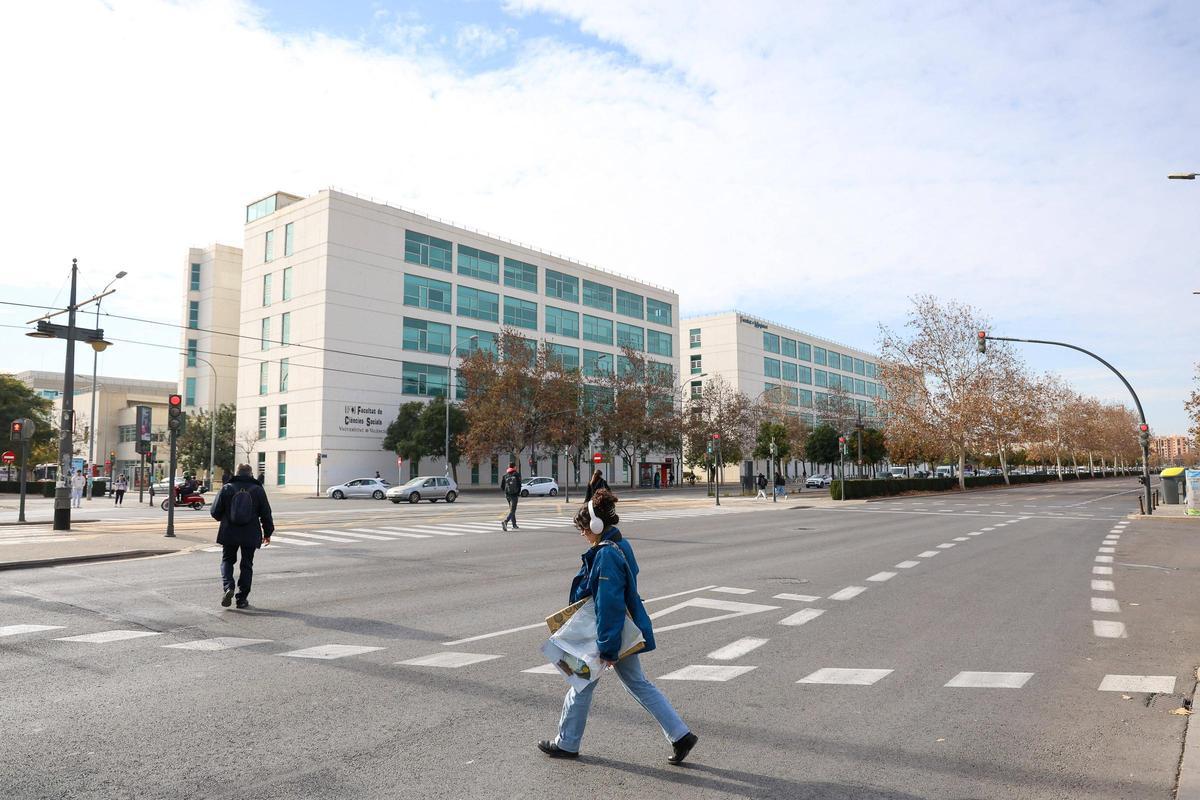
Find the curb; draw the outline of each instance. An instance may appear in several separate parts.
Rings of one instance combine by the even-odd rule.
[[[1200,525],[1200,517],[1194,516],[1171,516],[1132,514],[1126,517],[1133,520],[1156,521],[1178,523],[1189,523],[1195,525]]]
[[[0,571],[40,568],[83,563],[133,559],[164,555],[179,552],[175,550],[143,550],[136,550],[78,556],[70,556],[46,559],[12,562],[0,562]]]
[[[1185,725],[1184,741],[1177,781],[1175,800],[1200,800],[1200,732],[1191,728],[1191,716],[1189,716]],[[1194,699],[1196,686],[1194,685],[1192,695]]]

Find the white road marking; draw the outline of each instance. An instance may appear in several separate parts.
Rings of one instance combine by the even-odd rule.
[[[800,684],[826,684],[871,686],[894,671],[890,669],[860,669],[822,668],[797,681]]]
[[[851,599],[866,591],[866,587],[858,586],[848,586],[828,596],[830,600],[846,601]]]
[[[1107,538],[1102,541],[1102,545],[1109,546],[1117,546],[1119,542],[1117,538]]]
[[[725,682],[757,668],[754,666],[741,666],[727,665],[723,666],[711,665],[691,665],[670,673],[660,676],[658,680],[684,680]]]
[[[406,538],[415,537],[418,535],[400,533],[388,530],[373,528],[357,528],[351,530],[361,534],[376,534],[378,538],[385,540],[394,540],[401,537]],[[432,538],[427,536],[423,536],[420,538]]]
[[[1127,638],[1126,629],[1124,623],[1115,621],[1101,620],[1092,620],[1094,635],[1101,638]]]
[[[78,537],[68,536],[46,536],[44,537],[31,537],[7,539],[0,540],[0,545],[38,544],[48,542],[59,542],[76,541]]]
[[[413,533],[407,532],[403,529],[392,527],[384,527],[383,529],[394,535],[409,538],[431,538],[430,534]]]
[[[320,546],[320,542],[314,542],[277,536],[273,535],[271,538],[272,545],[279,544],[305,546]],[[221,546],[214,548],[205,548],[209,552],[220,552],[224,550]]]
[[[394,530],[405,532],[422,533],[429,535],[454,536],[461,536],[466,534],[460,531],[450,531],[428,525],[412,525],[402,528],[394,528]]]
[[[1103,547],[1099,547],[1097,552],[1102,553],[1115,553],[1115,547],[1105,547],[1101,546]]]
[[[884,582],[896,576],[899,573],[887,571],[883,571],[868,577],[866,580],[876,582]]]
[[[1114,557],[1109,555],[1099,555],[1095,557],[1094,561],[1098,563],[1114,563]]]
[[[753,593],[757,590],[732,587],[718,586],[710,590],[713,592],[742,595]]]
[[[391,537],[377,535],[367,532],[367,529],[350,529],[349,531],[343,530],[336,531],[337,535],[349,537],[356,539],[364,539],[380,541],[390,541]]]
[[[385,649],[380,647],[356,646],[352,645],[326,644],[278,654],[282,657],[304,658],[311,659],[330,660]]]
[[[350,542],[354,542],[355,540],[348,538],[331,536],[322,534],[318,534],[306,532],[292,531],[286,531],[288,537],[297,536],[325,541],[345,543]]]
[[[458,668],[491,660],[502,658],[502,655],[479,654],[449,651],[445,651],[417,658],[396,662],[401,665],[438,667],[443,668]]]
[[[975,532],[970,532],[966,535],[969,537],[979,536],[982,535],[982,531],[973,531]]]
[[[790,600],[800,602],[814,602],[822,598],[817,596],[784,593],[775,595],[773,599]]]
[[[145,637],[163,635],[159,632],[154,632],[131,630],[111,630],[97,633],[68,637],[61,637],[55,640],[64,641],[100,644]]]
[[[60,629],[65,626],[49,625],[27,624],[18,624],[14,625],[0,626],[0,637],[50,630]]]
[[[1091,589],[1094,591],[1107,591],[1111,592],[1115,591],[1115,586],[1112,580],[1099,580],[1093,579],[1091,582]]]
[[[523,670],[522,670],[523,673],[539,674],[549,674],[562,675],[562,672],[556,665],[547,663],[539,666]]]
[[[217,651],[238,648],[273,641],[268,639],[261,639],[230,637],[215,637],[208,639],[202,639],[188,642],[161,646],[168,649],[178,649],[204,651]]]
[[[747,637],[735,641],[708,654],[708,658],[716,660],[732,660],[740,657],[767,643],[769,639]]]
[[[780,620],[778,624],[788,626],[797,626],[802,625],[822,615],[825,611],[821,609],[810,609],[802,610]]]
[[[683,602],[658,611],[649,615],[652,621],[680,609],[694,607],[731,612],[718,616],[660,627],[656,627],[655,632],[660,633],[737,617],[778,609],[778,606],[761,605],[703,598],[691,598]]]
[[[1101,691],[1172,694],[1174,690],[1175,676],[1155,676],[1107,674],[1097,689]]]
[[[1113,574],[1113,567],[1097,566],[1092,567],[1092,574],[1103,575],[1109,575]]]
[[[942,543],[936,546],[939,549],[947,549],[955,547],[956,543],[951,542],[949,543]]]
[[[981,531],[986,532],[991,531],[996,529],[993,527],[985,527],[981,529]]]
[[[964,542],[969,541],[968,537],[964,536],[962,537],[956,537],[951,541],[958,542]]]
[[[1004,688],[1017,689],[1022,688],[1033,675],[1033,673],[1017,672],[977,672],[965,671],[959,673],[943,686],[958,688]]]
[[[928,550],[918,554],[918,558],[930,558],[938,555],[941,551],[931,550],[933,551]]]
[[[980,511],[976,510],[968,510],[963,513],[974,514],[982,513]]]
[[[994,527],[997,528],[1005,527],[1008,523],[1002,522],[998,522],[994,524]]]
[[[893,566],[899,569],[908,569],[919,565],[921,563],[917,561],[907,560],[899,563]]]
[[[1092,597],[1091,600],[1091,610],[1095,612],[1110,613],[1119,613],[1120,609],[1119,602],[1113,598]]]

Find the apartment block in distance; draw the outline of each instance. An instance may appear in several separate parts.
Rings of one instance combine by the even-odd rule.
[[[239,460],[249,454],[268,485],[301,492],[315,491],[317,455],[322,452],[321,487],[379,473],[391,481],[444,472],[444,462],[431,458],[398,467],[395,455],[382,449],[384,435],[402,403],[447,395],[459,358],[477,347],[492,350],[502,326],[518,329],[534,342],[547,341],[564,364],[594,378],[619,366],[620,348],[627,343],[678,376],[677,293],[398,208],[327,189],[306,198],[278,192],[248,206],[242,262],[238,412]],[[505,466],[498,455],[476,464],[459,463],[458,480],[463,487],[495,485]],[[613,481],[628,481],[633,468],[643,481],[657,472],[664,480],[672,466],[667,453],[637,465],[609,465]],[[538,462],[537,474],[567,479],[565,464],[555,455]]]
[[[242,252],[240,248],[215,243],[210,247],[189,249],[184,276],[183,330],[180,345],[180,375],[178,391],[183,397],[184,411],[189,414],[237,402],[237,366],[239,347],[237,339],[241,316]]]

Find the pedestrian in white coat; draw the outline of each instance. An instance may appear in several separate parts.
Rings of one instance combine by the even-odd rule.
[[[76,508],[81,507],[82,494],[86,484],[85,478],[82,471],[76,471],[71,478],[71,494],[72,506]]]

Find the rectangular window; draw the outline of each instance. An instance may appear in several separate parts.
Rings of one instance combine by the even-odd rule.
[[[248,223],[270,214],[276,210],[277,200],[277,196],[274,194],[248,206],[246,212],[246,222]]]
[[[284,358],[279,361],[279,387],[278,392],[288,392],[289,376],[289,359]]]
[[[546,333],[575,338],[579,338],[579,313],[556,308],[552,306],[545,306],[545,329]],[[549,282],[549,270],[546,278]]]
[[[689,330],[689,348],[696,348],[701,347],[701,328],[693,328]]]
[[[854,372],[859,375],[865,375],[865,361],[861,359],[855,358],[853,361],[854,368]]]
[[[875,362],[866,362],[865,367],[865,371],[866,377],[871,378],[877,378],[877,368]]]
[[[786,357],[793,358],[797,358],[797,341],[785,337],[781,339],[781,354]]]
[[[814,363],[821,365],[826,365],[827,361],[826,349],[819,347],[814,347]]]
[[[265,317],[261,320],[260,343],[260,349],[265,351],[270,349],[270,317]]]
[[[187,377],[185,383],[185,389],[184,402],[185,406],[195,406],[196,402],[196,377]]]
[[[137,441],[137,425],[124,425],[118,427],[118,442],[121,443],[133,442]]]
[[[404,305],[449,313],[451,309],[451,284],[447,282],[406,274],[404,288]]]
[[[795,387],[784,387],[783,392],[784,397],[783,398],[785,403],[790,406],[799,406],[799,390]]]
[[[644,340],[645,336],[643,327],[633,326],[618,322],[616,324],[617,344],[620,348],[627,346],[639,351],[644,350]]]
[[[671,334],[651,329],[647,329],[647,348],[648,352],[669,357],[673,356],[673,343]]]
[[[782,362],[782,377],[784,381],[796,382],[798,379],[798,372],[797,365],[789,362]]]
[[[626,316],[642,319],[644,318],[644,313],[643,296],[622,290],[618,289],[616,292],[616,313]]]
[[[550,356],[560,364],[560,368],[565,371],[571,371],[579,369],[580,365],[580,352],[579,348],[556,344],[550,344]]]
[[[504,296],[504,324],[536,331],[538,327],[537,320],[537,304],[517,298]]]
[[[764,357],[764,372],[767,377],[776,378],[781,378],[781,365],[779,360],[767,357]]]
[[[201,264],[197,263],[190,263],[190,280],[189,287],[190,291],[199,291],[201,287]]]
[[[187,367],[196,367],[197,365],[198,344],[196,339],[187,339]]]
[[[867,394],[866,383],[864,380],[855,378],[853,382],[854,384],[854,392],[857,394],[863,395]]]
[[[451,256],[452,244],[448,241],[417,232],[406,230],[405,235],[405,262],[423,265],[445,271],[451,271]]]
[[[673,365],[648,359],[646,362],[646,366],[648,373],[652,378],[656,378],[661,384],[665,384],[673,387],[675,378]]]
[[[827,351],[827,363],[830,369],[841,369],[842,367],[840,355],[833,351]]]
[[[801,389],[799,391],[799,402],[801,406],[808,407],[812,407],[813,403],[813,396],[811,390]]]
[[[450,325],[433,322],[407,317],[403,317],[403,349],[408,350],[446,355],[450,354],[452,330]]]
[[[799,372],[798,379],[798,383],[808,384],[812,384],[812,371],[810,367],[804,366],[800,366],[798,372]]]
[[[584,314],[582,326],[582,339],[608,345],[613,345],[613,322],[607,319],[599,318]]]
[[[288,408],[287,404],[281,404],[278,408],[278,438],[287,438],[287,425]]]
[[[699,380],[690,382],[690,396],[693,400],[702,398],[703,382]]]
[[[470,468],[470,481],[472,485],[478,485],[480,481],[480,466],[478,462],[472,462]]]
[[[579,302],[579,279],[573,276],[547,269],[545,273],[545,292],[547,296],[570,302]]]
[[[866,393],[868,396],[875,397],[878,395],[877,388],[877,384],[873,382],[866,382]]]
[[[406,395],[429,396],[440,396],[445,397],[448,389],[448,377],[449,371],[447,367],[422,364],[405,361],[402,370],[402,393]]]
[[[459,326],[456,332],[456,355],[464,357],[477,350],[484,350],[495,355],[497,351],[496,334],[486,331],[473,329]]]
[[[646,317],[648,321],[663,325],[670,326],[673,324],[672,306],[668,303],[650,298],[646,298]]]
[[[624,377],[634,372],[634,366],[633,361],[623,355],[616,355],[617,367],[616,371],[618,376]]]
[[[764,388],[761,396],[766,400],[770,402],[779,403],[783,402],[782,388],[780,385],[768,382],[764,384]]]
[[[290,343],[290,326],[291,312],[286,312],[281,315],[281,324],[280,341],[282,346],[288,346]]]
[[[458,274],[467,276],[495,283],[499,283],[499,256],[482,250],[460,244],[458,248]]]
[[[611,287],[584,279],[582,296],[584,305],[610,312],[613,310],[613,291]]]
[[[763,332],[763,347],[765,351],[772,353],[779,354],[780,352],[780,338],[778,335],[767,332]]]
[[[264,361],[260,363],[259,372],[259,395],[266,395],[269,390],[269,362]]]
[[[267,273],[263,275],[262,282],[262,306],[267,307],[271,306],[272,289],[273,273]]]
[[[504,262],[504,285],[537,293],[537,266],[517,260],[505,257]]]
[[[828,388],[836,389],[842,387],[842,381],[841,377],[838,373],[828,372]]]
[[[267,407],[259,407],[258,412],[258,433],[260,439],[265,439],[267,435]]]
[[[284,250],[284,256],[292,256],[294,252],[294,223],[286,223],[284,229],[285,233]]]
[[[269,230],[265,232],[264,251],[264,263],[270,263],[274,258],[274,230]]]
[[[819,387],[828,387],[828,374],[825,370],[817,369],[814,372],[815,385]]]
[[[810,345],[801,341],[798,345],[798,356],[800,360],[808,361],[812,361],[812,349]]]
[[[499,460],[498,456],[493,456],[490,462],[490,474],[489,478],[492,485],[497,485],[499,478]]]
[[[286,452],[281,451],[277,453],[277,465],[276,486],[286,486]]]
[[[588,377],[599,377],[611,374],[614,368],[614,361],[612,355],[605,353],[584,349],[583,352],[583,374]]]
[[[266,456],[265,452],[259,452],[257,455],[257,470],[256,475],[265,477],[266,461]]]
[[[292,297],[292,287],[293,267],[288,267],[283,270],[282,279],[282,301],[289,301]]]
[[[199,329],[199,301],[189,301],[188,324],[188,329]]]
[[[692,355],[690,358],[690,374],[696,375],[702,372],[702,355]]]
[[[494,322],[499,322],[499,312],[500,296],[495,293],[483,291],[460,285],[457,288],[457,312],[458,316]]]

